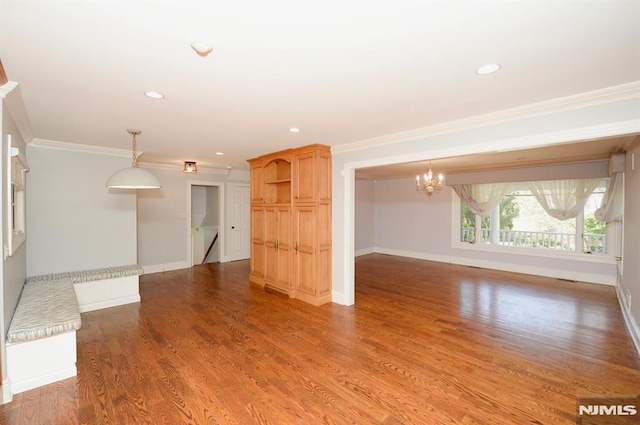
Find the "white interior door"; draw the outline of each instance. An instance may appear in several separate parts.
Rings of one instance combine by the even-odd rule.
[[[229,261],[245,259],[250,258],[250,190],[248,185],[228,185],[228,199],[227,226],[228,244],[229,250],[228,255]]]

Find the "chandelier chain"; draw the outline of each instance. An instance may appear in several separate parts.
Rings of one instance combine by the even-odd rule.
[[[136,132],[132,133],[133,138],[132,143],[132,167],[137,167],[136,152],[136,147],[137,149],[136,142]]]

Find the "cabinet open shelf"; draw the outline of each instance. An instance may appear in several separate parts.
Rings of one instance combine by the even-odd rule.
[[[273,160],[264,166],[263,177],[265,183],[276,183],[282,181],[291,181],[291,163],[283,159],[278,158]]]

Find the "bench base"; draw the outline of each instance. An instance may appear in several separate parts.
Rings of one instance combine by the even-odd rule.
[[[30,341],[6,345],[7,365],[7,376],[10,382],[11,394],[19,393],[77,375],[76,360],[77,362],[76,332],[74,331]]]
[[[132,303],[140,302],[139,287],[139,275],[133,275],[124,277],[76,283],[73,284],[78,302],[80,313]]]

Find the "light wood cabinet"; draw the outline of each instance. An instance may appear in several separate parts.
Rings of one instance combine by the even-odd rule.
[[[250,281],[285,293],[292,297],[317,305],[331,301],[331,156],[329,146],[311,145],[300,148],[282,151],[249,160],[251,168],[251,242],[251,266]]]
[[[264,283],[269,286],[284,292],[290,291],[291,287],[291,278],[292,274],[291,267],[291,213],[290,207],[274,206],[264,207],[265,235],[264,239],[266,271],[264,279]]]
[[[250,280],[259,283],[264,281],[266,268],[265,258],[266,256],[264,241],[265,235],[264,231],[265,225],[264,207],[260,205],[256,206],[252,204],[251,209],[250,230],[251,234],[250,259],[250,270],[251,268]]]

